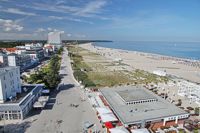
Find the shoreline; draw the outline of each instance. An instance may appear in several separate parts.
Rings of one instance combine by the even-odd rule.
[[[200,83],[200,61],[179,58],[168,56],[157,54],[148,53],[137,51],[124,50],[120,49],[101,47],[102,46],[97,46],[93,43],[83,43],[85,44],[80,44],[79,46],[90,51],[94,52],[106,57],[107,58],[113,60],[117,59],[119,60],[123,60],[122,62],[127,64],[135,68],[141,69],[152,73],[154,70],[158,70],[165,71],[170,75],[173,75],[179,78],[182,78],[196,83]]]
[[[94,43],[96,42],[90,42],[91,45],[94,46],[101,48],[115,49],[118,50],[130,52],[134,52],[148,55],[153,56],[165,57],[171,59],[180,60],[184,61],[199,62],[200,64],[200,59],[196,60],[198,59],[191,59],[182,57],[172,56],[161,54],[153,53],[149,52],[145,52],[133,50],[127,50],[116,48],[112,48],[100,46],[98,46]]]

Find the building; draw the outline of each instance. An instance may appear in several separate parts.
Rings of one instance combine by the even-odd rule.
[[[158,70],[154,70],[156,71],[153,71],[153,74],[160,76],[166,76],[168,74],[164,71]]]
[[[53,55],[53,54],[55,51],[55,46],[54,45],[46,44],[45,44],[43,48],[44,49],[44,53],[45,57],[49,57],[49,56]]]
[[[4,51],[8,54],[12,53],[16,53],[17,48],[5,48]]]
[[[16,54],[12,53],[13,54],[9,54],[8,57],[8,66],[20,66],[20,69],[23,70],[29,67],[33,64],[31,61],[31,57],[29,55],[25,54],[18,54],[20,55]]]
[[[179,88],[178,91],[178,95],[185,97],[186,97],[191,101],[189,102],[193,102],[199,105],[200,107],[200,85],[198,85],[194,83],[183,80],[181,80],[181,81],[177,83]]]
[[[62,43],[61,40],[61,32],[60,31],[57,31],[53,32],[49,32],[48,35],[48,43],[51,44],[61,44]]]
[[[35,103],[42,93],[43,85],[37,84],[35,85],[26,85],[21,87],[22,89],[21,93],[17,93],[17,95],[14,99],[5,101],[5,102],[0,104],[0,120],[15,120],[20,121],[18,120],[23,120],[29,112],[33,107],[34,102]]]
[[[21,120],[25,118],[25,117],[32,108],[34,103],[37,101],[40,96],[41,96],[44,85],[39,84],[33,85],[21,85],[19,67],[7,67],[3,68],[0,68],[0,120]]]
[[[17,93],[21,93],[21,89],[20,72],[19,67],[3,67],[5,68],[0,68],[0,103],[3,103],[9,99],[11,99],[17,96]]]
[[[6,54],[2,53],[0,53],[0,67],[3,67],[8,66],[8,59]]]
[[[53,32],[49,32],[48,34],[48,38],[47,43],[52,45],[56,46],[57,50],[58,49],[62,46],[61,35],[63,32],[59,31],[55,31]]]
[[[29,55],[30,56],[33,63],[36,62],[38,62],[44,59],[45,58],[44,53],[44,52],[43,48],[39,48],[37,49],[33,49],[27,50],[23,53]]]
[[[140,86],[130,86],[126,87],[108,88],[100,89],[100,91],[108,103],[110,107],[115,114],[125,127],[132,126],[144,127],[148,123],[161,123],[162,121],[163,127],[168,121],[173,121],[177,124],[179,119],[184,119],[189,117],[189,113],[186,112],[181,109],[170,103],[164,99],[158,96],[146,89]]]

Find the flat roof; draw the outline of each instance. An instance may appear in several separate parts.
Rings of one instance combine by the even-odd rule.
[[[28,103],[26,102],[30,100],[30,96],[34,95],[38,94],[38,92],[44,87],[40,84],[36,84],[34,85],[25,85],[22,87],[26,87],[27,91],[25,93],[23,89],[22,92],[23,93],[21,93],[12,101],[6,101],[5,103],[1,103],[0,106],[0,111],[16,110],[21,110],[21,107],[25,107],[23,105]],[[31,95],[30,94],[31,92]]]
[[[31,85],[22,85],[21,88],[21,90],[22,88],[21,93],[17,93],[17,96],[12,100],[7,100],[3,103],[1,104],[6,104],[19,103],[32,91],[37,88],[39,89],[43,86],[41,86],[37,84],[33,85],[35,84]],[[25,90],[26,87],[26,92]]]
[[[160,97],[151,92],[145,88],[140,86],[136,87],[137,86],[128,86],[124,87],[120,86],[121,87],[109,88],[104,88],[100,89],[100,90],[103,95],[114,112],[123,124],[130,124],[147,122],[147,121],[160,120],[167,117],[181,115],[188,114],[188,113],[172,104]],[[148,102],[136,104],[131,104],[127,105],[122,99],[119,94],[119,92],[127,90],[126,94],[123,94],[123,98],[127,95],[132,99],[140,98],[149,97],[156,99],[158,100],[154,102]],[[142,89],[139,92],[138,89]],[[133,92],[136,91],[136,93]],[[128,100],[130,100],[129,97]],[[129,94],[127,93],[130,92]]]
[[[131,90],[129,89],[125,89],[118,91],[116,91],[119,96],[126,102],[134,101],[143,100],[154,99],[158,99],[150,93],[148,93],[145,91],[143,90],[145,89],[138,88],[135,86],[133,86]]]

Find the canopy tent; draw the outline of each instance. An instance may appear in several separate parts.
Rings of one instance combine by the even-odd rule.
[[[97,107],[96,110],[97,110],[99,114],[105,114],[112,113],[112,111],[111,110],[107,108],[103,108]]]
[[[110,113],[108,114],[101,114],[100,116],[103,123],[107,122],[118,121],[118,120],[115,116],[114,114]]]
[[[110,133],[129,133],[129,131],[124,127],[118,127],[110,129],[109,128]]]
[[[149,131],[145,128],[141,128],[143,129],[133,129],[132,128],[131,133],[149,133]]]

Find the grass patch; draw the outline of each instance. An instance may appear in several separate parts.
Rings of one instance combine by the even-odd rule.
[[[99,88],[100,87],[104,87],[108,86],[109,87],[117,85],[139,84],[157,83],[162,82],[168,82],[169,79],[167,77],[163,77],[141,70],[137,69],[131,72],[132,71],[122,70],[113,70],[114,65],[115,66],[124,66],[128,65],[126,64],[121,63],[116,65],[116,64],[111,61],[110,62],[103,57],[95,53],[93,53],[85,49],[75,46],[69,46],[68,49],[70,58],[74,61],[73,62],[72,67],[74,71],[74,76],[78,81],[82,81],[83,84],[87,87],[95,87]]]

